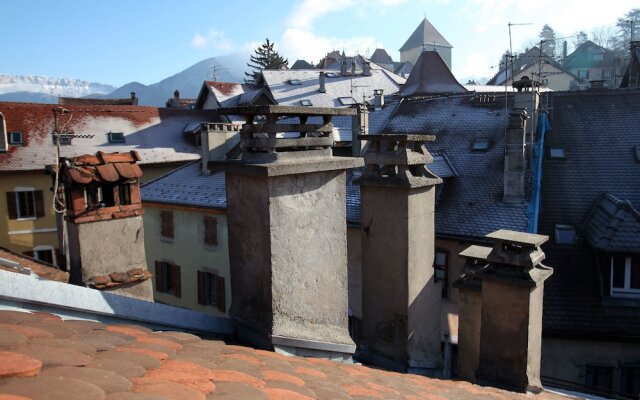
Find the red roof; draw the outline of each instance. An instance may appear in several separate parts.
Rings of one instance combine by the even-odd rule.
[[[0,258],[20,264],[18,268],[26,268],[30,270],[42,279],[52,280],[65,283],[69,282],[69,274],[51,265],[27,256],[21,255],[7,249],[0,247]],[[0,264],[0,270],[12,272],[19,272],[19,270],[6,265]],[[0,343],[0,348],[2,347]]]

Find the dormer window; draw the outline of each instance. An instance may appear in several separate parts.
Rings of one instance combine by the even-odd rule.
[[[487,138],[476,138],[472,143],[471,150],[474,152],[487,152],[490,146],[490,140]]]
[[[573,225],[567,225],[559,224],[555,226],[555,244],[560,245],[568,246],[572,246],[576,244],[576,234],[575,229]]]
[[[125,143],[125,137],[123,132],[109,132],[108,135],[108,139],[110,143]]]
[[[13,146],[22,146],[23,142],[23,138],[22,133],[21,131],[13,131],[9,133],[9,144]]]
[[[341,104],[346,106],[348,105],[352,105],[356,104],[356,101],[351,97],[339,97],[339,100]]]
[[[311,101],[307,99],[304,99],[300,101],[300,104],[303,106],[312,106],[312,102]]]
[[[289,82],[290,85],[302,85],[302,83],[300,79],[290,79]]]
[[[611,257],[611,296],[614,297],[640,298],[640,262],[632,257],[620,255],[615,255]]]
[[[548,151],[549,157],[551,159],[566,159],[566,153],[564,148],[562,147],[550,147]]]

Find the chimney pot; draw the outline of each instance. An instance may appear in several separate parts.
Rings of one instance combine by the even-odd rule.
[[[319,74],[319,92],[324,93],[326,92],[325,81],[325,75],[323,71],[322,70]]]

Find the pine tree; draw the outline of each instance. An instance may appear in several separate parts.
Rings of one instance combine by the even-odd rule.
[[[623,51],[627,51],[631,40],[637,41],[640,40],[640,8],[635,8],[626,13],[623,17],[617,19],[616,25],[618,29],[617,42],[617,50]]]
[[[549,26],[550,25],[545,24],[540,32],[539,37],[541,40],[541,47],[543,52],[552,59],[556,61],[559,57],[558,47],[556,43],[556,35],[554,29]]]
[[[250,63],[247,64],[254,72],[245,72],[245,75],[250,79],[244,79],[248,83],[255,83],[256,80],[261,71],[267,69],[287,69],[288,65],[288,60],[281,56],[274,48],[274,43],[267,38],[266,41],[254,50],[254,54],[250,56]]]

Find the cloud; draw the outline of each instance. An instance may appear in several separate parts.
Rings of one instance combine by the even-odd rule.
[[[310,28],[315,20],[320,18],[327,14],[338,12],[351,7],[355,4],[355,0],[343,0],[339,2],[334,2],[323,0],[303,0],[292,12],[288,19],[288,26],[296,28]]]
[[[199,32],[195,33],[191,41],[191,46],[200,49],[213,49],[223,51],[228,51],[233,48],[233,44],[232,40],[226,37],[224,32],[216,30],[212,28],[204,35]]]
[[[296,59],[303,59],[312,62],[317,62],[329,52],[333,50],[345,51],[345,53],[351,55],[356,53],[365,54],[368,50],[370,54],[378,47],[379,43],[375,38],[366,36],[361,36],[345,38],[318,36],[311,32],[303,29],[293,28],[289,28],[283,33],[279,52],[284,56],[288,57],[291,65]]]

